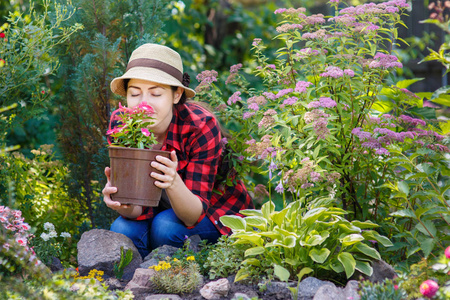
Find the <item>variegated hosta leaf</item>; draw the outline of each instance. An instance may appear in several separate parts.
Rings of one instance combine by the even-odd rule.
[[[232,215],[226,215],[221,217],[220,216],[220,220],[223,225],[229,227],[233,232],[242,231],[246,229],[246,223],[244,219],[244,218],[238,216]]]
[[[309,256],[316,262],[319,263],[323,263],[328,257],[330,253],[330,250],[326,248],[318,249],[314,248],[309,252]]]
[[[364,237],[360,234],[350,234],[339,240],[342,242],[342,247],[346,247],[354,244],[364,240]]]

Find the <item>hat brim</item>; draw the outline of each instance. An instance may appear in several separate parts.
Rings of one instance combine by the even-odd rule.
[[[118,95],[126,97],[126,90],[124,84],[124,79],[138,79],[145,80],[157,83],[171,86],[175,86],[184,88],[185,92],[187,98],[191,98],[195,96],[195,91],[189,88],[184,86],[181,82],[172,76],[165,72],[157,69],[144,67],[134,67],[129,70],[123,75],[112,80],[110,86],[112,92]]]

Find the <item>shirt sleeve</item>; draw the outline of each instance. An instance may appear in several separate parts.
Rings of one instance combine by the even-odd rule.
[[[201,200],[203,208],[202,214],[195,225],[202,220],[209,207],[220,157],[222,150],[220,143],[221,135],[216,119],[208,115],[196,130],[188,139],[189,151],[187,151],[187,163],[184,174],[184,182],[187,188]]]

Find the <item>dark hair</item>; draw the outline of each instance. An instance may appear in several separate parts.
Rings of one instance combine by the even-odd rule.
[[[182,81],[182,85],[185,87],[189,87],[190,81],[190,76],[186,73],[184,73],[183,76]],[[177,105],[180,104],[184,104],[187,100],[186,94],[184,91]],[[175,92],[178,88],[178,86],[171,86],[173,92]]]

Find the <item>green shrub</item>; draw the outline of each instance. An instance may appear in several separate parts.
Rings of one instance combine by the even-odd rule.
[[[395,282],[390,280],[386,280],[381,283],[373,283],[368,280],[365,280],[360,283],[359,292],[358,292],[361,297],[360,300],[387,300],[385,299],[394,300],[402,300],[406,299],[406,293],[403,289],[399,288]]]
[[[192,292],[202,283],[202,277],[200,273],[198,264],[195,261],[195,256],[189,256],[181,260],[174,258],[170,261],[159,261],[158,265],[149,267],[155,271],[155,273],[150,280],[155,286],[157,290],[163,293],[174,294],[187,294]]]
[[[223,235],[219,239],[217,243],[212,247],[208,254],[207,258],[205,262],[205,267],[207,270],[207,274],[209,274],[209,279],[213,279],[227,277],[236,274],[240,267],[241,267],[241,263],[244,259],[244,247],[234,243],[235,240],[228,236]]]

